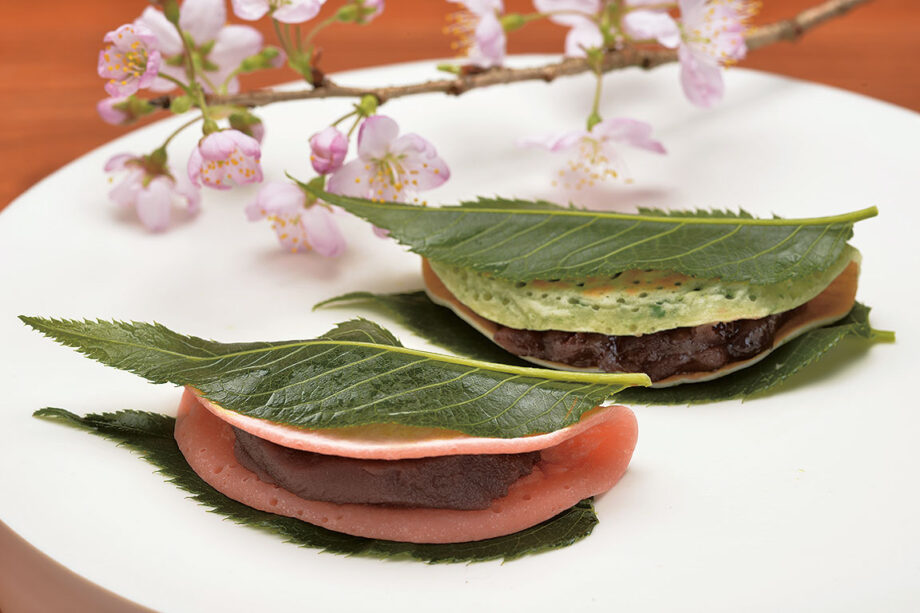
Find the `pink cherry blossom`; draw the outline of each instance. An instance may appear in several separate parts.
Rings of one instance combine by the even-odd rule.
[[[122,108],[128,99],[128,97],[111,98],[111,97],[99,101],[97,104],[97,112],[104,122],[114,125],[121,125],[127,123],[132,119],[131,115]]]
[[[190,213],[194,214],[198,212],[200,203],[200,192],[180,174],[176,179],[163,164],[153,163],[149,157],[138,157],[127,154],[113,156],[104,166],[107,172],[126,172],[125,176],[109,193],[109,198],[124,208],[133,207],[141,222],[151,231],[162,231],[169,228],[173,204],[184,204]]]
[[[446,29],[447,33],[456,36],[458,40],[451,44],[457,51],[466,56],[469,64],[483,68],[503,65],[506,53],[506,35],[498,16],[503,12],[502,0],[448,0],[451,2],[462,5],[464,9],[449,16],[452,22]]]
[[[756,4],[745,0],[680,0],[681,16],[684,34],[684,42],[679,51],[681,66],[681,82],[688,99],[695,104],[706,107],[711,106],[722,98],[724,90],[720,66],[735,62],[745,57],[747,49],[744,37],[748,21],[756,11]]]
[[[666,11],[653,9],[642,9],[629,12],[624,17],[623,26],[628,35],[639,40],[656,40],[664,46],[670,48],[679,47],[678,53],[681,66],[681,83],[685,94],[692,103],[705,107],[710,107],[722,98],[724,91],[721,66],[741,60],[746,54],[745,34],[748,20],[755,14],[757,4],[748,0],[678,0],[681,13],[680,26]]]
[[[564,188],[579,189],[586,186],[593,187],[596,183],[612,178],[624,177],[628,182],[628,168],[617,151],[615,144],[623,144],[660,154],[667,152],[660,142],[652,138],[652,128],[648,123],[626,118],[612,118],[600,122],[590,130],[577,130],[561,134],[525,139],[520,142],[521,145],[539,147],[554,152],[574,151],[574,155],[563,169],[559,171],[559,178],[554,181],[554,185],[561,183]]]
[[[196,48],[203,56],[202,84],[207,92],[217,91],[244,59],[259,53],[263,45],[263,36],[253,27],[238,25],[226,25],[227,14],[224,0],[184,0],[180,9],[179,25],[192,39]],[[165,60],[159,68],[160,73],[184,82],[188,80],[182,55],[184,51],[182,41],[175,28],[161,12],[152,7],[147,7],[135,23],[146,27],[156,35],[160,49]],[[158,92],[169,91],[176,86],[166,79],[158,78],[153,82],[151,89]],[[234,77],[227,82],[227,92],[234,93],[239,91],[239,81]]]
[[[106,34],[103,41],[110,44],[99,53],[97,71],[100,77],[107,79],[105,90],[111,97],[121,97],[131,95],[140,89],[150,87],[153,82],[161,63],[161,57],[156,36],[146,27],[130,24],[126,24]]]
[[[234,13],[240,18],[246,20],[258,20],[270,12],[272,18],[284,23],[302,23],[311,19],[317,15],[325,0],[232,0]]]
[[[318,201],[307,208],[305,193],[301,188],[290,183],[272,182],[262,187],[254,201],[245,208],[249,221],[268,219],[282,246],[292,252],[313,250],[326,257],[335,257],[344,252],[346,244],[329,208]]]
[[[330,126],[312,136],[309,141],[311,149],[310,161],[315,171],[320,174],[326,174],[336,171],[342,166],[348,150],[348,139],[344,134],[334,127]]]
[[[590,17],[599,14],[602,5],[601,0],[534,0],[534,6],[538,12],[549,14],[552,22],[571,28],[565,40],[565,55],[569,57],[585,57],[587,49],[603,47],[604,43],[603,35],[597,25]]]
[[[205,185],[216,189],[230,189],[235,186],[262,181],[262,170],[259,162],[261,155],[260,145],[256,139],[237,130],[229,129],[212,133],[201,139],[197,148],[193,150],[188,162],[188,177],[195,186]]]
[[[400,136],[398,123],[388,116],[375,115],[366,119],[361,126],[357,141],[358,158],[349,162],[329,176],[327,190],[334,193],[386,201],[418,201],[417,193],[438,187],[450,177],[449,167],[438,155],[433,145],[422,137],[411,133]]]
[[[642,41],[649,40],[655,40],[665,47],[670,49],[677,48],[681,42],[681,33],[678,24],[665,10],[643,10],[629,11],[622,19],[622,28],[631,39]]]

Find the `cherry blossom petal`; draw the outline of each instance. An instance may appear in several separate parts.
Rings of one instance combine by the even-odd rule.
[[[470,12],[477,16],[481,17],[489,13],[493,14],[503,12],[503,4],[502,0],[447,0],[451,2],[461,4]]]
[[[360,23],[365,24],[369,23],[383,12],[385,5],[385,0],[363,0],[362,5],[366,12],[361,19]]]
[[[597,14],[601,7],[601,0],[534,0],[534,6],[538,12],[545,13],[557,13],[550,16],[551,21],[558,24],[573,27],[583,24],[586,19],[584,16],[577,14],[565,14],[568,13]]]
[[[115,107],[125,102],[129,98],[125,97],[118,98],[107,98],[99,101],[96,106],[97,112],[102,120],[113,125],[120,125],[130,121],[130,116],[124,111]]]
[[[240,63],[245,59],[260,52],[263,45],[263,35],[252,27],[240,25],[230,25],[221,29],[216,36],[216,41],[208,59],[220,67],[223,72],[229,73],[239,67]],[[224,81],[220,79],[217,84]]]
[[[679,26],[669,14],[663,11],[637,10],[626,14],[622,21],[622,25],[627,35],[634,39],[641,40],[655,40],[667,48],[676,48],[680,45],[681,37]]]
[[[310,246],[319,254],[326,257],[337,257],[345,251],[346,245],[345,240],[333,217],[333,213],[326,206],[315,204],[302,212],[300,222],[305,229],[306,239]]]
[[[181,28],[191,36],[194,41],[200,45],[215,39],[225,24],[227,19],[225,0],[183,0],[180,10],[180,16],[179,23]]]
[[[682,21],[688,21],[695,24],[703,21],[703,10],[705,6],[710,0],[678,0]]]
[[[272,15],[274,19],[284,23],[302,23],[311,19],[317,15],[325,0],[287,0],[280,8],[276,9]]]
[[[484,68],[499,66],[504,62],[506,51],[506,36],[503,26],[494,12],[487,12],[481,18],[474,32],[474,44],[469,53],[470,62],[475,65]]]
[[[159,49],[164,56],[171,56],[179,54],[183,52],[183,47],[182,42],[173,24],[168,21],[162,12],[152,7],[148,6],[144,10],[139,18],[135,20],[135,24],[141,25],[149,29],[156,37]]]
[[[128,174],[109,192],[109,198],[117,204],[123,207],[131,206],[136,201],[137,195],[142,188],[142,182],[144,179],[144,172],[139,168],[134,168],[129,170]]]
[[[360,158],[365,159],[383,158],[388,153],[390,144],[397,136],[399,132],[399,127],[395,120],[385,115],[374,115],[364,120],[359,130],[358,139],[358,154]]]
[[[246,206],[245,210],[248,220],[255,221],[273,215],[278,215],[287,217],[299,215],[304,209],[306,198],[302,189],[290,182],[271,182],[266,184],[260,189],[255,201]]]
[[[173,197],[173,181],[165,176],[160,176],[150,181],[145,189],[141,189],[137,195],[135,204],[138,217],[148,230],[155,232],[163,231],[169,227]]]
[[[575,147],[588,133],[583,130],[578,130],[559,134],[555,134],[533,137],[526,137],[518,141],[519,146],[544,148],[552,152],[561,152]]]
[[[163,62],[159,69],[159,75],[167,75],[181,82],[185,82],[188,80],[185,68],[184,66],[172,66]],[[149,89],[154,92],[167,92],[177,88],[176,84],[171,81],[158,76],[151,84]]]
[[[585,57],[587,49],[598,48],[602,47],[604,43],[603,36],[596,24],[587,20],[583,20],[569,30],[565,40],[565,55],[569,57]]]
[[[332,193],[356,197],[368,197],[371,187],[369,183],[376,171],[370,163],[359,158],[345,164],[329,176],[326,189]]]
[[[666,154],[664,146],[658,141],[651,137],[653,129],[651,125],[645,122],[626,118],[613,118],[601,122],[594,127],[591,134],[602,141],[612,141],[626,144],[660,154]]]
[[[450,171],[446,163],[437,154],[433,145],[425,139],[415,134],[407,134],[395,139],[390,152],[399,159],[399,165],[403,170],[399,178],[407,191],[412,192],[425,191],[439,186],[450,178]]]
[[[295,253],[301,251],[307,251],[310,247],[306,229],[301,222],[302,211],[290,216],[279,215],[270,215],[267,217],[271,223],[271,227],[275,232],[279,242],[285,250]]]
[[[233,10],[237,17],[248,21],[258,20],[268,13],[270,6],[268,0],[232,0],[232,4]]]
[[[191,214],[196,214],[200,211],[201,193],[200,189],[191,184],[186,173],[176,173],[174,190],[179,199],[185,201],[187,211]]]
[[[231,131],[219,131],[211,134],[202,139],[199,148],[202,157],[206,160],[222,160],[230,157],[237,147],[235,139],[228,133]]]
[[[118,154],[109,159],[104,166],[104,170],[107,172],[111,172],[126,169],[126,162],[136,158],[131,154],[125,153],[123,154]]]
[[[681,67],[680,78],[684,93],[692,103],[702,107],[711,107],[724,96],[724,85],[720,65],[711,62],[708,56],[682,45],[678,52]]]

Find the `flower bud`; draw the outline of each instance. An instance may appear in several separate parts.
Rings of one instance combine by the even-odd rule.
[[[112,97],[102,100],[97,103],[97,111],[100,116],[105,122],[115,125],[122,125],[130,123],[137,119],[155,111],[157,109],[149,101],[132,95],[124,97]]]
[[[132,118],[124,109],[124,104],[128,97],[112,98],[111,97],[99,101],[97,104],[97,111],[102,120],[113,125],[120,125],[130,123]]]
[[[186,112],[191,108],[193,101],[191,97],[187,95],[183,95],[173,98],[170,102],[170,111],[176,114],[180,114]]]
[[[341,22],[346,23],[367,24],[378,16],[384,9],[384,0],[355,0],[340,8],[336,14],[336,19]]]
[[[315,134],[310,139],[311,154],[310,161],[315,171],[322,175],[336,171],[342,166],[348,150],[348,138],[337,129],[330,126]]]
[[[511,32],[517,30],[526,25],[527,21],[523,15],[515,13],[510,13],[505,15],[501,16],[500,21],[502,27],[505,32]]]

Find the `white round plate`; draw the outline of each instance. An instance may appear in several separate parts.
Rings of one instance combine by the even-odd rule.
[[[350,250],[337,260],[281,252],[266,222],[248,223],[242,210],[258,187],[206,193],[200,217],[154,236],[109,203],[102,165],[117,152],[150,152],[183,119],[175,118],[138,130],[71,163],[23,194],[0,219],[0,520],[48,555],[91,581],[148,607],[165,611],[422,610],[574,610],[577,606],[608,611],[909,611],[920,606],[920,497],[918,491],[920,413],[912,385],[917,370],[918,292],[918,114],[830,88],[739,69],[727,73],[727,99],[712,112],[693,108],[681,95],[674,65],[646,73],[633,69],[608,76],[602,114],[648,120],[670,152],[665,157],[623,148],[636,182],[565,194],[549,185],[563,158],[514,146],[520,137],[582,127],[593,89],[590,76],[473,91],[457,98],[437,94],[394,100],[380,110],[433,142],[452,169],[452,179],[426,198],[444,204],[481,195],[539,197],[626,210],[636,206],[745,208],[760,215],[818,216],[878,205],[881,216],[858,224],[853,242],[865,255],[859,299],[872,306],[874,327],[898,331],[894,346],[849,342],[776,393],[756,400],[689,407],[637,407],[641,436],[630,470],[617,487],[597,500],[600,523],[591,537],[569,548],[506,563],[429,565],[318,554],[204,511],[134,454],[98,437],[30,417],[39,407],[58,406],[78,413],[136,409],[173,413],[181,392],[95,363],[21,325],[16,314],[155,320],[181,332],[228,341],[310,338],[360,311],[344,309],[310,311],[316,301],[351,290],[396,291],[420,288],[419,258],[373,235],[366,223],[341,215]],[[347,110],[347,100],[281,104],[261,110],[268,132],[263,160],[267,180],[309,176],[307,137]],[[434,78],[433,61],[342,74],[340,82],[370,86]],[[188,133],[172,147],[175,166],[182,169],[196,135]],[[428,345],[380,317],[411,346]]]

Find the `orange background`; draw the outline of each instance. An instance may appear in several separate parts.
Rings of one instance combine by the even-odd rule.
[[[66,162],[131,129],[107,125],[96,116],[95,103],[104,96],[102,79],[95,75],[96,60],[105,32],[135,18],[147,4],[141,0],[55,0],[44,2],[5,2],[0,28],[0,110],[0,208],[38,180]],[[741,65],[833,85],[920,111],[920,72],[915,65],[920,55],[920,3],[916,0],[877,0],[812,31],[795,44],[780,43],[754,53]],[[441,32],[446,15],[457,7],[442,0],[389,0],[384,14],[369,26],[335,25],[320,34],[319,43],[324,49],[321,67],[327,72],[393,62],[451,56],[449,41]],[[511,35],[509,52],[560,52],[566,30],[548,23],[534,23]],[[818,0],[766,0],[758,21],[765,22],[792,15]],[[275,70],[243,79],[245,89],[294,79],[290,70]],[[533,6],[526,0],[505,0],[508,11],[530,12]],[[266,19],[257,23],[269,41],[275,40]],[[328,14],[342,3],[330,0],[324,14]]]

